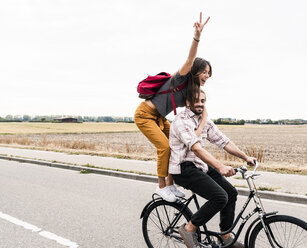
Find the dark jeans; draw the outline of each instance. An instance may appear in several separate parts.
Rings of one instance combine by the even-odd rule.
[[[181,164],[181,174],[173,174],[173,176],[175,183],[187,189],[191,190],[198,195],[208,200],[192,217],[191,220],[192,224],[196,226],[200,226],[208,222],[214,215],[220,211],[220,227],[221,231],[227,231],[231,227],[234,220],[235,208],[238,193],[236,189],[215,169],[209,166],[208,172],[204,173],[201,169],[197,168],[192,162],[187,161]]]

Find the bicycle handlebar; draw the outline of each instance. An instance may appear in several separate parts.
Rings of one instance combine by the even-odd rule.
[[[255,167],[253,171],[253,174],[255,174],[259,165],[257,161],[255,159],[254,163],[255,161]]]
[[[239,168],[234,168],[234,170],[237,174],[237,172],[241,172],[242,176],[247,170],[248,169],[244,166],[243,166]],[[253,176],[256,172],[259,165],[257,161],[255,159],[254,163],[255,161],[255,167],[252,173]]]

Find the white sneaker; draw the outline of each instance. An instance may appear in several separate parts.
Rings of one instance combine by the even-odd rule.
[[[169,202],[175,202],[177,198],[176,197],[170,190],[169,187],[159,188],[159,185],[156,189],[156,193],[160,196],[165,200]]]
[[[179,197],[183,197],[186,195],[180,190],[173,184],[173,185],[168,186],[170,190],[175,196]]]

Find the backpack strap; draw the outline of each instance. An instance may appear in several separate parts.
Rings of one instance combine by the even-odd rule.
[[[175,102],[174,95],[174,91],[170,89],[169,90],[165,90],[157,93],[155,94],[159,94],[172,93],[171,97],[172,103],[174,114],[175,115],[177,115]],[[185,88],[187,83],[185,82],[181,84],[176,88],[175,89],[176,91],[180,91],[184,89]]]
[[[177,115],[175,102],[174,95],[174,94],[173,91],[171,97],[173,109],[174,113],[174,115]]]

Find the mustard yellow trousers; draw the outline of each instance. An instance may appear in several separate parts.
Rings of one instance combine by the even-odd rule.
[[[167,177],[168,173],[168,167],[170,154],[169,139],[170,124],[166,118],[162,116],[156,109],[153,109],[144,102],[142,102],[138,107],[135,112],[134,119],[135,123],[140,130],[156,148],[157,152],[157,175],[160,177]]]

